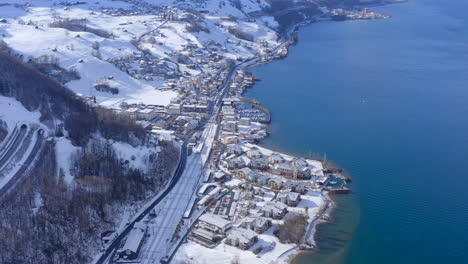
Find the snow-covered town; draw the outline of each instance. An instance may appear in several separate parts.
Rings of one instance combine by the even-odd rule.
[[[99,212],[91,215],[107,219],[104,224],[96,224],[89,247],[75,251],[84,262],[97,263],[241,263],[287,263],[290,257],[301,251],[315,249],[314,233],[316,225],[328,219],[333,203],[328,193],[347,193],[346,180],[340,170],[327,163],[326,158],[297,157],[262,147],[261,140],[267,136],[272,113],[258,101],[244,97],[244,92],[259,80],[247,68],[286,57],[289,46],[296,41],[293,32],[297,24],[330,18],[327,7],[306,1],[295,1],[291,8],[275,8],[268,0],[200,0],[184,1],[174,0],[146,1],[142,0],[62,1],[49,0],[25,1],[0,0],[0,50],[54,81],[53,85],[65,85],[73,94],[72,98],[85,104],[69,103],[75,107],[91,114],[69,120],[74,112],[43,117],[44,108],[51,112],[59,108],[49,103],[39,108],[18,106],[19,119],[0,115],[5,122],[5,141],[1,142],[2,152],[8,158],[23,149],[28,151],[16,159],[0,177],[0,201],[28,176],[21,166],[28,157],[28,172],[50,144],[55,157],[54,170],[62,189],[98,195],[113,193],[108,203],[99,207]],[[97,160],[105,153],[112,163],[106,164],[106,174],[112,165],[125,171],[134,182],[130,187],[123,187],[112,177],[98,177],[103,170]],[[289,12],[300,12],[297,20],[284,27],[277,20]],[[34,198],[34,212],[41,212],[45,198],[38,192]],[[17,100],[0,99],[0,106],[16,106]],[[82,122],[97,119],[94,132]],[[82,128],[92,140],[81,138]],[[41,148],[28,144],[33,138]],[[124,194],[134,200],[122,202]],[[20,139],[24,146],[15,148]],[[74,258],[65,253],[67,260]],[[29,141],[23,140],[25,132]]]

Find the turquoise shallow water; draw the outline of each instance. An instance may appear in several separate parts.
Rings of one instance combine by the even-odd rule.
[[[271,135],[263,144],[282,151],[306,155],[310,152],[327,153],[328,158],[347,171],[354,181],[351,187],[354,191],[352,195],[336,197],[339,203],[332,224],[320,226],[317,236],[320,250],[315,254],[299,257],[297,263],[468,263],[468,0],[412,0],[408,3],[381,7],[374,10],[391,14],[394,18],[386,20],[331,22],[316,23],[300,29],[298,46],[292,47],[286,59],[252,69],[262,80],[245,95],[258,100],[273,112]]]

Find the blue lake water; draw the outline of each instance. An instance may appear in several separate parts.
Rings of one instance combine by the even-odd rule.
[[[373,9],[394,16],[386,20],[331,22],[316,23],[303,28],[299,31],[299,43],[290,49],[290,54],[286,59],[255,68],[253,72],[263,80],[245,95],[260,101],[272,111],[271,135],[263,144],[289,153],[306,155],[312,152],[326,153],[328,158],[345,170],[352,179],[353,194],[336,197],[339,205],[333,216],[333,223],[320,226],[317,235],[320,249],[316,253],[299,257],[296,263],[468,263],[468,0],[412,0],[408,3],[392,5]]]

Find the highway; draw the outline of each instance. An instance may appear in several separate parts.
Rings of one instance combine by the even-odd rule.
[[[13,139],[17,136],[18,132],[18,126],[15,126],[15,127],[12,132],[7,134],[7,135],[4,139],[0,144],[0,157],[2,157],[8,148],[8,146],[12,143]]]
[[[11,158],[16,152],[24,138],[28,130],[26,125],[22,125],[19,130],[15,130],[12,132],[13,134],[9,141],[5,144],[3,154],[0,158],[0,168],[3,168],[5,165]]]
[[[36,141],[29,155],[20,168],[8,182],[0,188],[0,202],[2,202],[4,195],[14,188],[27,174],[27,170],[31,168],[31,166],[38,155],[41,151],[44,140],[43,136],[44,130],[40,129],[35,133],[37,134]],[[28,129],[24,129],[25,131]]]
[[[103,253],[95,263],[100,264],[106,263],[109,258],[118,247],[123,240],[131,230],[135,224],[135,223],[140,221],[157,205],[163,200],[174,187],[177,183],[181,177],[183,172],[184,172],[187,160],[187,145],[188,144],[184,143],[181,148],[181,158],[173,177],[168,185],[168,188],[164,190],[162,194],[158,198],[130,223],[126,227],[106,249]]]
[[[165,256],[172,246],[177,246],[169,243],[175,230],[187,207],[190,203],[190,199],[197,186],[198,182],[201,178],[202,170],[202,163],[201,155],[194,153],[187,158],[187,144],[188,140],[185,140],[182,149],[181,160],[174,176],[170,183],[169,187],[145,210],[121,232],[96,262],[96,264],[104,264],[107,260],[112,263],[112,257],[114,252],[118,247],[136,223],[145,218],[153,208],[157,207],[159,213],[155,220],[155,224],[150,224],[150,237],[143,246],[140,257],[142,263],[159,263],[162,258],[172,256]],[[209,121],[204,131],[205,135],[210,134],[216,137],[219,129],[216,127],[216,133],[208,133],[211,128],[211,123],[215,123],[219,124],[223,100],[229,93],[231,84],[236,74],[237,70],[246,68],[255,64],[259,58],[254,57],[233,66],[230,70],[222,85],[218,88],[218,93],[215,97],[214,104]],[[283,43],[273,50],[274,52],[288,43]],[[178,180],[185,179],[182,181]],[[160,205],[163,200],[164,202]]]

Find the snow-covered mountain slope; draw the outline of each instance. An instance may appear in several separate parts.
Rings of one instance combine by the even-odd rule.
[[[145,1],[141,0],[115,1],[106,0],[100,1],[72,1],[54,0],[22,1],[0,0],[0,19],[5,19],[0,25],[0,36],[16,53],[23,55],[24,59],[35,58],[45,55],[54,56],[62,68],[76,70],[82,78],[68,82],[68,87],[78,94],[95,97],[99,104],[117,109],[122,102],[166,105],[177,96],[177,90],[161,90],[156,88],[163,87],[168,80],[180,81],[201,74],[204,69],[196,69],[178,59],[181,54],[190,55],[194,63],[207,59],[206,50],[215,45],[224,48],[217,53],[231,59],[248,58],[262,52],[265,47],[277,44],[278,35],[275,31],[278,25],[272,17],[250,19],[248,13],[261,10],[269,5],[266,0],[229,0],[183,1],[169,0]],[[102,79],[118,90],[118,94],[98,91],[94,88]],[[86,30],[72,30],[66,26],[58,26],[52,24],[66,21],[73,23],[85,23]],[[232,34],[231,28],[237,28],[251,36],[251,41],[240,39]],[[190,25],[200,26],[203,30],[189,30]],[[149,52],[150,57],[143,54]]]
[[[0,263],[84,263],[90,261],[89,257],[96,253],[100,246],[98,233],[110,229],[114,229],[119,225],[123,215],[131,215],[150,197],[156,194],[168,179],[177,163],[178,148],[170,144],[158,146],[157,141],[131,120],[123,119],[107,109],[89,107],[71,92],[55,81],[40,73],[32,66],[0,51],[0,120],[6,135],[0,142],[0,233],[4,239],[0,239]],[[55,248],[56,243],[63,245],[62,249]]]

